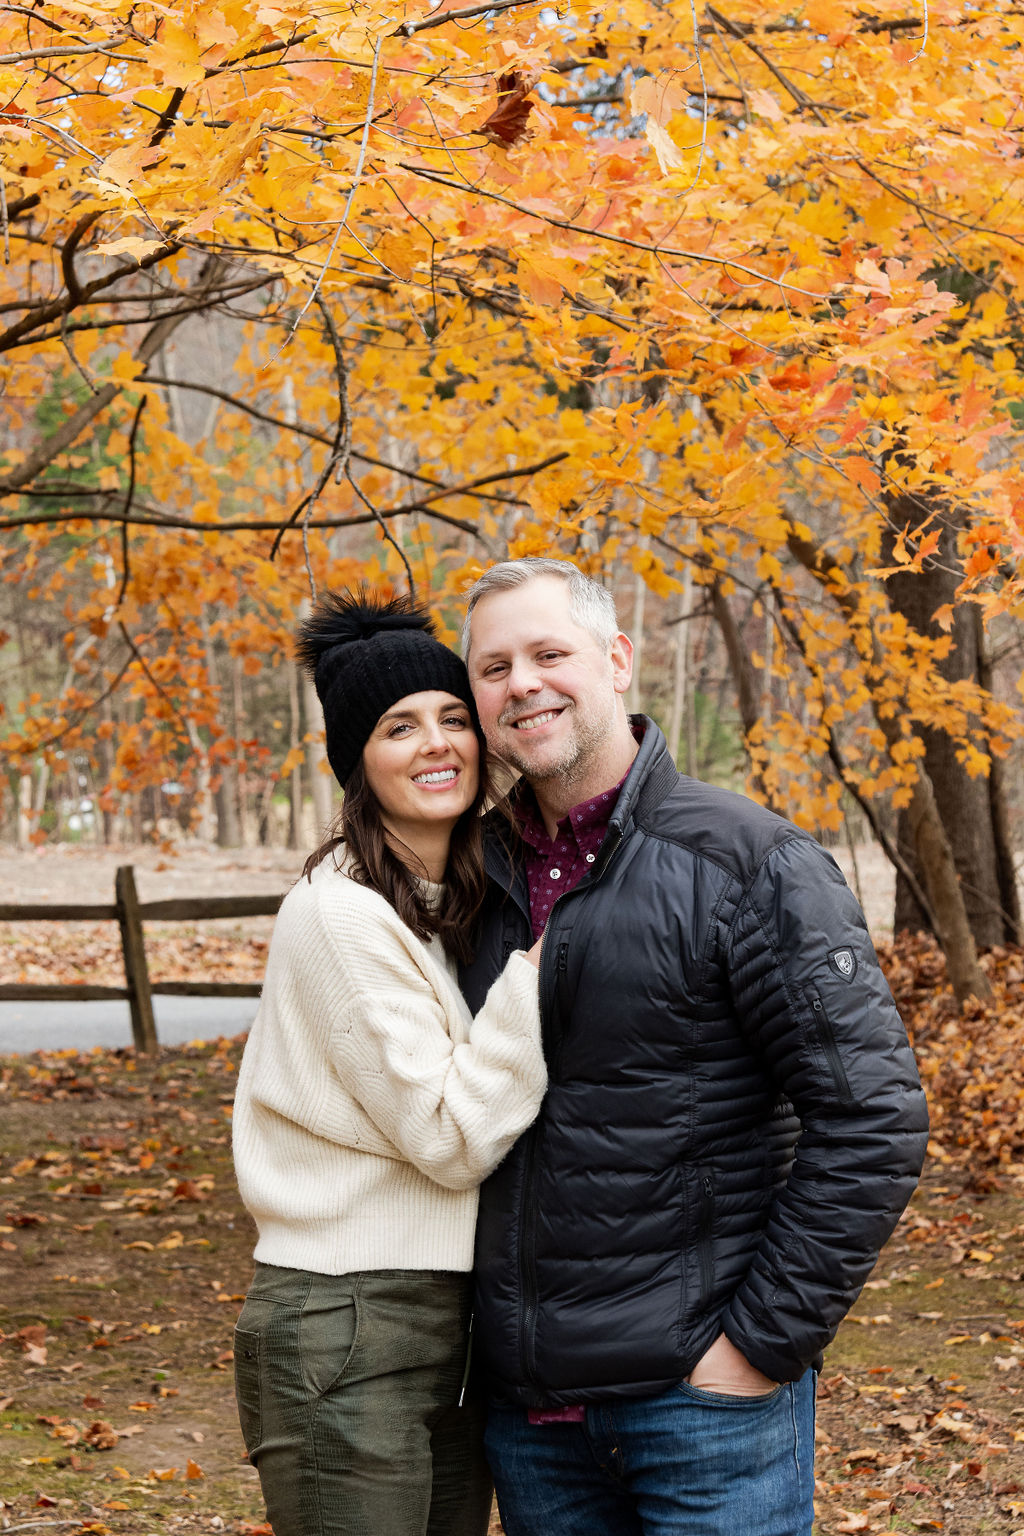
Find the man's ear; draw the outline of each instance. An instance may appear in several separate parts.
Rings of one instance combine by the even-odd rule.
[[[610,655],[613,673],[613,682],[616,693],[623,694],[628,690],[631,681],[633,669],[633,644],[624,633],[619,633],[613,642]]]

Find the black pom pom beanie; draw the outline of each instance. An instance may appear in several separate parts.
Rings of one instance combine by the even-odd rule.
[[[434,637],[432,619],[403,596],[385,600],[364,588],[354,592],[325,592],[299,628],[295,656],[313,678],[325,718],[327,755],[333,772],[343,788],[360,759],[364,746],[381,716],[398,701],[411,694],[436,690],[450,693],[468,706],[476,733],[481,735],[465,665],[459,657]]]

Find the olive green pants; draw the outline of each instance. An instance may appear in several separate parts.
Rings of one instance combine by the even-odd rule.
[[[274,1536],[485,1536],[491,1501],[491,1481],[482,1450],[483,1409],[468,1391],[459,1407],[467,1358],[470,1276],[448,1272],[374,1271],[335,1277],[259,1264],[235,1330],[235,1383],[242,1429],[249,1458],[257,1468]]]

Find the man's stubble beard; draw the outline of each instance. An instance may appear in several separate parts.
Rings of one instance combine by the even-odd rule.
[[[504,761],[532,785],[546,785],[556,781],[566,786],[584,777],[604,743],[611,738],[614,728],[614,712],[604,721],[590,721],[581,727],[574,705],[568,703],[565,708],[573,711],[575,728],[571,740],[567,742],[561,755],[551,762],[542,766],[534,766],[529,759],[517,753],[505,752]]]

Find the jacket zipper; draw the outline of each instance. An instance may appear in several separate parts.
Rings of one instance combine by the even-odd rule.
[[[713,1181],[709,1172],[705,1170],[700,1172],[700,1213],[698,1227],[698,1256],[701,1284],[701,1303],[705,1302],[711,1293],[712,1283],[711,1242],[714,1221],[715,1199],[715,1190]]]
[[[531,1196],[536,1169],[538,1137],[531,1132],[527,1146],[524,1174],[524,1211],[520,1228],[520,1276],[523,1304],[520,1320],[520,1354],[525,1379],[537,1386],[535,1334],[538,1305],[536,1263],[536,1201]],[[568,941],[561,941],[558,946],[555,964],[556,978],[560,978],[567,970]],[[552,989],[549,985],[545,990],[541,1015],[550,1017],[553,1011]],[[553,1043],[549,1041],[549,1055],[553,1053]]]
[[[816,995],[812,995],[810,1000],[818,1034],[830,1066],[840,1102],[850,1107],[854,1101],[843,1062],[838,1049],[832,1025],[822,999]]]
[[[536,1173],[538,1140],[535,1122],[528,1132],[523,1183],[523,1218],[520,1224],[519,1249],[519,1274],[523,1302],[520,1315],[519,1338],[521,1363],[524,1379],[539,1391],[541,1386],[536,1377],[536,1325],[538,1306],[538,1290],[536,1266],[536,1203],[533,1187]],[[555,998],[568,969],[568,940],[561,940],[556,951],[553,986],[549,981],[550,971],[545,966],[547,945],[541,951],[541,1005],[542,1035],[550,1064],[555,1058],[557,1044],[552,1029],[544,1030],[544,1021],[553,1019]],[[588,883],[604,872],[621,842],[621,832],[601,864],[592,868]],[[575,893],[578,886],[555,902],[548,920],[550,925],[559,903]]]

